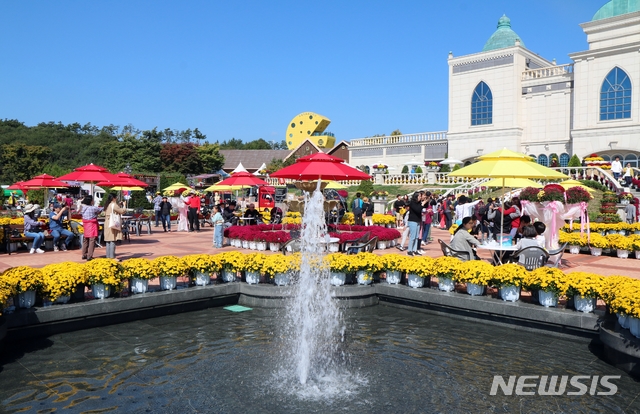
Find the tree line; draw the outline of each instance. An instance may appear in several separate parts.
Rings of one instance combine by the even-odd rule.
[[[250,142],[246,142],[233,138],[228,141],[210,143],[206,141],[206,136],[198,128],[185,130],[165,129],[139,130],[130,124],[123,127],[112,125],[100,127],[90,124],[81,125],[77,123],[65,125],[59,122],[40,123],[35,126],[28,126],[17,120],[0,120],[0,182],[4,184],[29,179],[38,174],[45,173],[55,176],[63,175],[80,166],[92,163],[103,166],[114,172],[129,169],[135,173],[158,173],[163,172],[187,174],[213,173],[221,169],[225,158],[218,152],[222,149],[275,149],[286,148],[286,142],[269,143],[261,138]]]

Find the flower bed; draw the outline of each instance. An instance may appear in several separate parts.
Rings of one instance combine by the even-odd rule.
[[[497,288],[512,287],[535,291],[545,291],[557,297],[571,297],[601,298],[608,304],[612,311],[640,318],[640,280],[622,276],[605,277],[590,273],[578,272],[568,273],[552,268],[542,268],[529,272],[517,264],[507,264],[495,267],[482,262],[462,262],[453,258],[410,257],[393,254],[379,256],[369,253],[361,253],[352,257],[337,253],[326,256],[321,263],[313,263],[312,267],[339,272],[352,273],[359,272],[366,283],[371,283],[379,272],[397,272],[409,274],[422,278],[437,277],[450,280],[480,286],[492,286]],[[41,270],[23,266],[8,269],[0,275],[0,312],[9,298],[18,293],[36,290],[42,297],[55,298],[69,295],[80,283],[100,283],[121,289],[128,278],[133,277],[152,278],[156,272],[178,276],[187,276],[193,271],[214,273],[218,276],[226,268],[236,272],[247,271],[256,272],[270,277],[283,273],[294,274],[300,271],[301,258],[300,254],[282,255],[244,254],[240,252],[230,252],[213,255],[201,254],[182,257],[166,256],[142,263],[138,258],[125,260],[121,264],[112,259],[97,259],[83,264],[65,263],[47,266]]]

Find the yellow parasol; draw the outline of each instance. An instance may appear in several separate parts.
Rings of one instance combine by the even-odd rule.
[[[178,182],[175,183],[163,189],[163,191],[175,191],[180,189],[181,188],[190,189],[190,187],[188,185]]]
[[[564,188],[566,190],[570,188],[577,187],[579,187],[591,193],[595,192],[595,190],[584,185],[579,181],[575,180],[566,180],[559,183],[558,184]]]
[[[518,188],[524,188],[528,187],[539,188],[543,188],[544,186],[532,180],[524,178],[506,178],[504,179],[496,178],[486,183],[482,184],[482,186],[491,187],[497,187]]]
[[[239,190],[243,188],[247,188],[252,186],[234,185],[225,185],[215,184],[210,186],[203,190],[205,192],[227,191]]]
[[[324,188],[329,189],[346,189],[347,187],[343,185],[336,181],[329,181],[328,185]]]
[[[503,188],[504,188],[506,179],[513,178],[546,179],[568,179],[569,177],[557,171],[541,165],[535,162],[532,157],[525,154],[512,151],[505,148],[500,150],[478,157],[478,162],[464,167],[447,175],[454,177],[483,178],[494,178],[501,179]],[[503,231],[504,215],[501,215],[502,219],[500,230]]]

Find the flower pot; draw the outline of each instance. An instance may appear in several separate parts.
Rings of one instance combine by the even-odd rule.
[[[256,242],[256,249],[259,251],[266,251],[267,247],[267,243],[265,242]]]
[[[245,280],[247,284],[259,284],[260,280],[260,272],[254,271],[246,271],[245,274]]]
[[[69,302],[71,298],[71,296],[59,296],[55,301],[55,303],[65,304]]]
[[[104,299],[110,296],[110,286],[102,284],[94,284],[96,285],[92,285],[92,292],[95,299]]]
[[[625,236],[627,235],[627,234],[626,230],[621,230],[617,232],[619,233],[618,234]]]
[[[330,284],[334,286],[341,286],[345,284],[346,280],[346,273],[344,272],[337,272],[331,271],[330,274]]]
[[[221,273],[222,275],[222,280],[224,283],[233,282],[236,280],[236,271],[233,269],[223,269]]]
[[[625,314],[620,313],[616,315],[618,316],[618,322],[621,327],[625,329],[629,329],[629,316]]]
[[[602,248],[592,247],[590,249],[592,257],[593,256],[601,256],[602,254]]]
[[[177,284],[177,277],[173,276],[160,276],[160,286],[162,290],[172,290],[176,288]]]
[[[626,205],[630,204],[630,201],[627,199],[623,199],[619,202],[621,203],[619,204]]]
[[[509,286],[504,286],[499,289],[499,295],[502,300],[507,301],[515,302],[515,301],[519,300],[521,288],[517,286],[511,285],[507,285]]]
[[[637,338],[640,338],[640,318],[633,317],[629,317],[629,325],[630,333]]]
[[[269,250],[275,252],[279,251],[281,246],[280,243],[269,242]]]
[[[569,245],[569,250],[570,254],[576,254],[576,255],[580,253],[580,246],[578,245]]]
[[[547,292],[541,289],[538,293],[539,304],[545,307],[557,307],[558,301],[558,295],[554,292]]]
[[[633,253],[635,253],[635,257],[636,259],[640,259],[640,250],[637,250]]]
[[[387,242],[385,241],[378,241],[377,244],[377,248],[381,250],[383,250],[387,248]]]
[[[400,271],[396,270],[387,270],[386,273],[386,282],[389,284],[399,284],[401,281],[402,274]]]
[[[257,250],[257,242],[253,241],[250,241],[249,244],[249,249],[252,250]]]
[[[291,280],[290,275],[287,273],[276,273],[274,276],[274,284],[278,286],[285,286],[290,284]]]
[[[77,286],[72,294],[72,298],[74,302],[80,302],[85,300],[85,290],[86,286],[83,282]]]
[[[438,288],[440,291],[449,292],[453,291],[455,287],[455,283],[453,279],[449,278],[439,277],[438,280]]]
[[[617,231],[615,230],[607,230],[607,235],[617,234]]]
[[[131,282],[131,292],[135,294],[142,294],[147,292],[148,290],[148,280],[145,279],[133,278]]]
[[[596,298],[584,297],[580,295],[574,295],[574,306],[576,310],[582,312],[586,313],[590,313],[594,311],[596,307]]]
[[[210,274],[208,273],[196,271],[195,274],[195,282],[196,286],[205,286],[209,284],[210,282]]]
[[[479,296],[484,295],[485,290],[485,286],[472,283],[468,283],[466,284],[467,292],[468,294],[474,296]]]
[[[430,284],[430,278],[423,277],[416,274],[409,273],[408,275],[407,273],[407,285],[413,288],[421,288],[425,286]]]
[[[640,230],[635,230],[634,229],[633,234],[640,235]]]
[[[234,242],[234,246],[238,248],[242,248],[243,246],[243,241],[239,239],[235,239]],[[247,245],[248,247],[248,244]]]
[[[35,305],[36,295],[36,291],[34,290],[28,290],[30,291],[23,292],[18,294],[18,306],[21,308],[30,308],[34,306]]]
[[[339,243],[330,243],[328,246],[328,251],[332,253],[335,253],[339,251]]]
[[[245,249],[249,249],[249,241],[243,240],[241,242],[241,247]]]
[[[356,273],[358,284],[363,285],[370,285],[372,282],[373,278],[371,275],[370,276],[366,270],[358,270]]]
[[[623,259],[627,259],[629,255],[629,251],[627,250],[621,249],[617,249],[617,257]]]

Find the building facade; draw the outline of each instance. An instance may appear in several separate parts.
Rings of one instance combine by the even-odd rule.
[[[448,132],[413,134],[400,137],[379,137],[352,140],[349,151],[351,165],[370,165],[381,162],[399,169],[413,158],[428,161],[442,159],[444,155],[468,163],[480,155],[505,148],[531,155],[542,165],[551,165],[551,159],[557,157],[559,166],[566,166],[573,153],[582,159],[595,152],[607,161],[617,156],[626,163],[639,168],[640,144],[640,0],[611,0],[598,10],[591,21],[580,25],[587,36],[588,50],[569,54],[572,63],[559,65],[527,49],[525,43],[512,28],[510,19],[505,15],[500,18],[495,32],[478,53],[457,57],[450,54],[448,59],[449,73]]]
[[[557,156],[560,165],[566,165],[571,155],[576,154],[581,158],[597,153],[607,159],[617,156],[637,167],[640,153],[640,95],[637,89],[640,85],[640,0],[612,0],[598,11],[592,21],[581,25],[587,37],[589,50],[570,54],[573,64],[559,65],[543,58],[526,48],[524,41],[512,30],[510,20],[505,16],[500,18],[497,29],[480,53],[458,57],[449,56],[449,100],[448,151],[450,157],[471,161],[476,157],[505,147],[534,156],[540,164],[549,165],[551,158]]]

